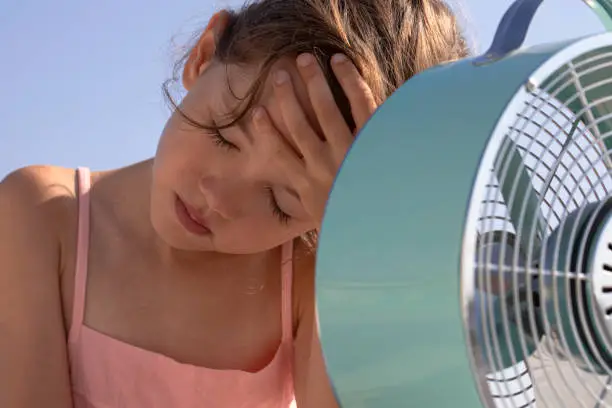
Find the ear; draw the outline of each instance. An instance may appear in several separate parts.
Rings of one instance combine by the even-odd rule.
[[[226,27],[229,20],[230,13],[226,10],[221,10],[213,15],[204,31],[191,51],[184,67],[182,79],[184,88],[188,91],[193,86],[198,78],[211,62],[214,55],[218,41]]]

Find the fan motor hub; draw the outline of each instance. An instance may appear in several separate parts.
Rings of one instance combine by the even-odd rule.
[[[612,212],[609,211],[605,214],[602,222],[595,226],[596,230],[593,242],[590,249],[588,267],[589,282],[592,295],[590,298],[590,307],[594,316],[597,332],[602,334],[605,339],[598,339],[605,342],[608,350],[612,350]]]

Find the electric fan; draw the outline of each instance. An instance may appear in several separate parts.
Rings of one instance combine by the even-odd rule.
[[[340,405],[347,408],[444,407],[612,407],[612,137],[612,34],[608,33],[552,44],[520,49],[540,0],[518,0],[505,13],[489,51],[482,56],[439,66],[424,72],[407,82],[378,109],[356,140],[342,166],[329,199],[319,242],[316,291],[321,340],[327,367]],[[608,29],[612,29],[612,0],[584,1],[595,11]]]

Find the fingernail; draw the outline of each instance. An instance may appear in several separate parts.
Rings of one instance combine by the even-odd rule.
[[[348,59],[347,58],[344,54],[334,54],[332,58],[332,62],[335,64],[341,64],[347,62]]]
[[[314,61],[314,57],[311,54],[306,53],[299,55],[297,58],[297,65],[303,68],[310,66]]]
[[[275,82],[277,85],[281,85],[285,83],[289,80],[289,76],[287,72],[283,70],[280,70],[275,73]]]

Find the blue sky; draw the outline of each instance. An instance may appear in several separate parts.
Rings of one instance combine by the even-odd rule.
[[[224,6],[241,5],[241,0],[219,2],[187,0],[173,1],[149,0],[108,0],[101,2],[70,0],[0,0],[0,77],[2,82],[0,104],[0,178],[13,169],[30,164],[51,164],[69,167],[82,165],[98,169],[114,168],[153,156],[158,138],[169,112],[163,100],[159,85],[170,75],[177,48],[194,30],[203,25],[214,10]],[[602,31],[597,20],[580,0],[549,0],[544,3],[529,35],[528,44],[540,43]],[[477,50],[482,51],[488,46],[498,21],[511,0],[453,0],[451,4],[458,5],[470,38],[474,39]]]

